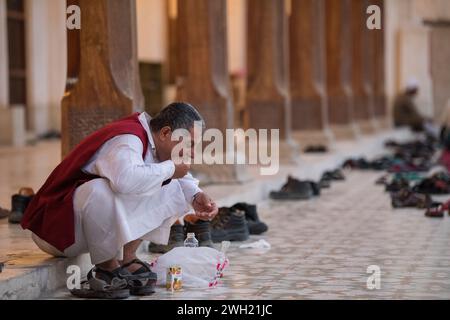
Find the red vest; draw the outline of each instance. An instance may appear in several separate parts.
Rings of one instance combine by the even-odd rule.
[[[73,197],[76,188],[85,182],[100,177],[82,172],[84,166],[106,141],[118,135],[127,134],[133,134],[140,138],[143,144],[143,159],[147,151],[148,145],[148,135],[138,119],[140,113],[136,113],[128,117],[116,121],[100,129],[87,137],[78,144],[73,150],[52,172],[44,184],[33,198],[26,211],[22,220],[21,224],[24,229],[29,229],[38,236],[61,251],[63,251],[75,242]]]

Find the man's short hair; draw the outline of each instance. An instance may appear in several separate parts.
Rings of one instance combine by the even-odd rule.
[[[180,128],[190,130],[193,126],[195,121],[200,121],[203,128],[205,125],[204,120],[200,114],[191,104],[183,102],[173,102],[161,110],[155,117],[150,120],[150,124],[151,130],[156,132],[160,130],[166,126],[170,127],[172,131]]]

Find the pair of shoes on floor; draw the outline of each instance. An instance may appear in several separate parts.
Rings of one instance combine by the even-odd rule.
[[[377,170],[375,171],[387,170],[392,164],[393,159],[389,156],[382,156],[370,161],[366,160],[365,158],[347,159],[342,166],[344,168],[352,169],[369,170]]]
[[[423,164],[415,164],[407,162],[400,164],[395,164],[391,166],[388,168],[388,172],[393,173],[417,172],[426,172],[430,169],[429,165]]]
[[[402,143],[391,143],[388,147],[393,149],[396,155],[402,155],[408,157],[422,158],[426,158],[430,156],[438,148],[438,144],[432,141],[427,141],[417,140],[412,142]]]
[[[171,226],[168,244],[166,245],[151,243],[149,244],[148,248],[151,253],[165,253],[171,250],[176,247],[183,247],[186,237],[187,233],[194,233],[196,238],[199,242],[199,247],[208,247],[215,248],[212,242],[211,233],[211,223],[208,221],[198,220],[197,222],[191,223],[186,221],[184,226],[180,224],[175,224]]]
[[[337,169],[333,170],[325,171],[322,175],[320,179],[318,184],[320,189],[329,188],[330,188],[332,180],[333,181],[341,181],[345,180],[345,177],[341,169]]]
[[[425,216],[433,218],[439,217],[437,218],[443,218],[446,212],[450,217],[450,201],[448,201],[444,203],[433,203],[425,212]]]
[[[307,200],[315,196],[320,195],[320,191],[321,187],[318,183],[308,180],[299,180],[291,176],[288,176],[287,181],[281,188],[279,191],[271,191],[270,198],[277,200]]]
[[[391,163],[395,160],[392,157],[388,156],[382,156],[380,157],[379,157],[370,162],[370,166],[372,170],[380,171],[385,170],[386,170],[393,164]]]
[[[259,235],[267,231],[268,227],[266,223],[262,222],[259,218],[257,211],[257,206],[253,204],[249,204],[244,202],[240,202],[233,205],[231,208],[235,210],[242,211],[245,213],[245,217],[250,235]]]
[[[389,173],[383,175],[376,180],[374,184],[380,185],[384,185],[386,190],[386,191],[393,192],[398,191],[404,188],[409,188],[412,182],[423,180],[423,176],[416,172],[406,172],[404,173],[396,173],[393,175]]]
[[[310,145],[304,148],[304,150],[305,153],[324,153],[328,152],[328,150],[326,146],[322,145]]]
[[[401,190],[410,188],[410,184],[409,181],[403,178],[395,178],[389,183],[385,184],[385,191],[390,192],[398,192]]]
[[[235,207],[220,207],[218,213],[211,222],[211,237],[213,242],[232,241],[244,241],[248,239],[250,234],[248,225],[246,217],[246,212]]]
[[[417,184],[417,185],[413,187],[413,191],[426,194],[433,194],[437,195],[444,194],[450,194],[450,182],[447,176],[440,173],[424,179]]]
[[[11,199],[11,211],[9,215],[8,214],[8,219],[9,223],[16,224],[20,223],[26,210],[34,195],[33,189],[29,188],[21,188],[18,193],[13,195]]]
[[[387,186],[389,183],[390,179],[390,175],[389,174],[385,174],[381,176],[375,180],[375,184],[378,185],[382,185]]]
[[[212,242],[233,241],[244,241],[248,239],[250,234],[260,234],[268,230],[268,226],[258,218],[256,205],[249,204],[243,202],[234,204],[232,207],[223,207],[219,208],[219,212],[211,222],[199,220],[195,223],[185,222],[185,226],[179,224],[175,224],[171,227],[168,245],[160,245],[152,243],[149,244],[149,251],[153,253],[165,253],[176,247],[180,247],[184,246],[184,241],[187,233],[194,233],[199,242],[199,246],[214,247]]]
[[[342,171],[343,170],[337,169],[333,170],[329,170],[324,172],[321,178],[321,180],[336,181],[341,181],[345,180],[345,177]]]
[[[343,164],[342,163],[342,168],[347,169],[357,169],[366,170],[371,169],[371,164],[364,158],[359,158],[353,159],[355,158],[352,158],[345,160]]]
[[[403,189],[399,191],[391,193],[391,203],[393,208],[419,208],[423,209],[431,207],[433,204],[431,197],[427,194],[423,194],[412,191],[408,189]]]
[[[259,218],[256,205],[243,202],[239,202],[230,207],[223,207],[219,208],[219,212],[211,222],[211,237],[213,242],[232,241],[244,241],[248,239],[250,234],[253,235],[258,235],[268,231],[268,226],[263,222]]]

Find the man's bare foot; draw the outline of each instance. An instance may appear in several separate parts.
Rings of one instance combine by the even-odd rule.
[[[123,261],[120,262],[122,266],[127,264],[136,259],[137,259],[136,252],[138,248],[142,241],[141,239],[137,239],[137,240],[132,241],[124,245],[123,250]],[[126,267],[128,271],[132,273],[136,271],[142,267],[142,265],[134,263]]]
[[[131,273],[135,272],[136,271],[142,267],[142,265],[135,263],[134,263],[130,265],[125,268]],[[128,257],[124,257],[124,259],[120,264],[121,266],[125,265],[129,263],[135,259],[137,259],[137,256],[132,256]]]
[[[106,271],[110,271],[110,272],[120,267],[121,266],[118,261],[117,259],[113,259],[106,261],[102,263],[95,265],[99,268]]]

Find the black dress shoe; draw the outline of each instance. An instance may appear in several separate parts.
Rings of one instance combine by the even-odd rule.
[[[326,146],[322,145],[309,145],[311,146],[307,146],[304,150],[305,153],[324,153],[328,152],[328,150]]]
[[[251,235],[258,235],[267,231],[268,227],[265,223],[260,220],[257,213],[257,209],[256,205],[248,204],[243,202],[241,203],[237,203],[231,207],[233,209],[240,210],[244,212],[247,223],[248,228]]]
[[[302,181],[294,178],[288,175],[288,180],[282,187],[279,191],[272,191],[270,194],[270,198],[277,200],[304,200],[312,198],[314,195],[314,191],[312,186],[310,182],[306,181]]]
[[[343,173],[340,169],[335,169],[337,170],[332,170],[324,172],[321,179],[329,180],[333,180],[340,181],[345,180],[345,177]]]
[[[23,217],[24,213],[27,208],[33,197],[34,196],[28,196],[17,194],[16,194],[12,196],[11,204],[12,202],[11,208],[12,206],[11,212],[8,219],[9,223],[17,224],[20,223]]]

